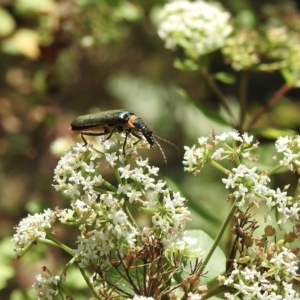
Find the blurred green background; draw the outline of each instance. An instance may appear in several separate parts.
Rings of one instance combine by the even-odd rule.
[[[12,242],[13,227],[29,213],[41,212],[45,208],[66,207],[67,201],[51,187],[53,171],[59,158],[57,148],[66,149],[81,139],[73,136],[69,129],[71,121],[79,115],[112,109],[125,108],[135,112],[155,134],[173,142],[181,149],[180,159],[172,147],[161,142],[168,161],[166,177],[175,190],[180,190],[187,198],[194,217],[189,228],[202,228],[213,237],[227,211],[226,193],[220,179],[223,175],[210,168],[205,169],[205,176],[194,177],[184,172],[182,164],[183,145],[190,146],[197,142],[197,137],[210,134],[214,129],[218,134],[231,128],[216,123],[201,112],[199,106],[218,112],[220,104],[207,84],[197,72],[184,72],[174,68],[173,61],[183,53],[167,50],[157,34],[157,11],[167,2],[160,0],[142,0],[138,1],[116,0],[0,0],[0,214],[1,222],[0,239],[0,299],[34,299],[30,288],[34,281],[34,277],[44,264],[56,271],[66,258],[56,249],[50,249],[45,257],[43,246],[34,254],[28,254],[20,260],[13,260]],[[298,131],[300,127],[300,95],[298,89],[292,89],[261,119],[257,133],[257,137],[266,145],[274,140],[271,134],[264,134],[263,128]],[[249,76],[247,115],[259,110],[285,81],[279,73],[256,72]],[[297,2],[283,1],[224,0],[219,2],[234,16],[251,16],[263,23],[262,9],[269,5],[279,8],[282,3],[294,3],[295,15],[299,18]],[[229,71],[217,50],[210,57],[210,71]],[[235,98],[238,81],[232,85],[223,83],[219,86],[231,101],[233,112],[236,105]],[[150,156],[150,162],[163,168],[165,163],[158,149],[142,153]],[[78,295],[74,299],[87,299],[78,280]],[[62,229],[59,233],[61,239],[67,241],[71,238]],[[193,100],[183,96],[181,89],[185,90]],[[272,150],[268,154],[270,159]]]

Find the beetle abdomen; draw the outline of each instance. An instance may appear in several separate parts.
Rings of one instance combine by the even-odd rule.
[[[95,114],[89,114],[77,117],[71,124],[71,128],[73,131],[89,129],[90,128],[99,126],[104,125],[114,126],[121,125],[125,124],[128,120],[134,113],[130,111],[126,110],[118,109],[120,110],[115,110],[107,111]]]

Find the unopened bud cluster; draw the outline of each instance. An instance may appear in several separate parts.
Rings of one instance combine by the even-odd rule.
[[[161,39],[165,41],[166,48],[173,49],[173,50],[177,47],[183,48],[188,56],[195,58],[218,49],[224,45],[225,39],[231,32],[232,28],[229,22],[230,17],[229,13],[221,9],[220,6],[200,0],[192,2],[187,0],[182,0],[169,3],[165,5],[160,14],[160,22],[158,30],[158,33]]]

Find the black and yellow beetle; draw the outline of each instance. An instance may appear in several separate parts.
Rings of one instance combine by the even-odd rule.
[[[84,141],[84,145],[87,145],[87,142],[84,136],[95,136],[108,135],[107,140],[111,137],[113,133],[118,132],[125,132],[126,136],[123,146],[123,153],[125,156],[125,147],[127,140],[129,134],[131,134],[139,140],[135,144],[141,140],[141,135],[145,137],[151,148],[156,144],[159,148],[163,156],[166,164],[166,158],[164,153],[160,145],[155,138],[161,139],[160,137],[153,135],[153,133],[144,123],[141,118],[137,116],[132,112],[128,110],[123,109],[119,109],[115,110],[105,111],[100,113],[94,114],[90,114],[77,117],[71,124],[71,130],[76,134],[81,134],[82,140]],[[163,140],[177,148],[174,144],[166,140],[162,139]]]

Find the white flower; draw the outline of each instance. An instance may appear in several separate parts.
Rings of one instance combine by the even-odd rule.
[[[279,137],[276,142],[275,145],[276,148],[278,152],[283,152],[288,150],[289,148],[289,146],[291,139],[289,136],[284,136],[286,137]]]
[[[218,161],[221,160],[222,156],[222,153],[226,152],[225,151],[222,147],[218,149],[212,154],[211,159]]]
[[[148,297],[136,295],[132,298],[126,298],[129,300],[133,299],[134,300],[155,300],[155,299],[151,297]]]
[[[231,131],[227,134],[229,134],[229,138],[230,137],[236,141],[242,142],[243,140],[238,131],[234,130]]]
[[[225,293],[224,295],[227,300],[234,300],[235,298],[235,296],[230,294],[231,293]]]
[[[242,134],[243,141],[247,144],[250,144],[248,145],[252,144],[253,140],[253,136],[249,136],[248,133],[247,134],[246,132]]]
[[[241,271],[240,274],[247,280],[254,280],[257,275],[258,272],[253,268],[251,271],[247,266],[244,270],[245,271]]]
[[[229,137],[229,133],[227,132],[225,132],[220,135],[216,135],[215,137],[215,141],[218,142],[218,141],[223,142]]]
[[[130,190],[131,192],[131,185],[127,184],[119,184],[118,187],[117,194],[121,194],[121,193],[125,194],[129,192]]]
[[[208,137],[201,137],[197,139],[199,140],[198,141],[199,145],[201,145],[201,146],[206,144],[208,140]]]
[[[229,178],[222,178],[222,182],[225,184],[225,188],[227,189],[232,188],[232,190],[235,186],[236,178],[233,173],[230,173],[228,177]]]
[[[111,153],[105,153],[105,157],[107,162],[108,162],[111,167],[114,167],[116,164],[116,160],[117,162],[118,158],[115,152]]]
[[[145,176],[143,179],[144,189],[146,190],[151,189],[155,189],[156,186],[154,182],[155,182],[155,179],[150,177],[151,176]]]
[[[133,171],[131,170],[130,169],[130,165],[126,165],[128,166],[118,168],[118,169],[121,174],[121,178],[129,179],[128,178],[132,175]]]
[[[188,299],[191,300],[201,300],[202,298],[199,294],[195,294],[191,292],[189,292],[188,295]]]
[[[133,190],[130,191],[132,192],[128,192],[127,195],[129,199],[129,202],[132,203],[132,202],[140,200],[140,198],[142,195],[143,194],[139,191]]]

